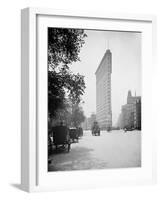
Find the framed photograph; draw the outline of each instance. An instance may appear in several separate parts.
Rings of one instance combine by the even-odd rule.
[[[121,14],[76,12],[34,8],[27,8],[22,10],[21,23],[21,40],[22,48],[21,63],[22,67],[21,76],[21,102],[22,117],[21,130],[22,134],[21,145],[21,188],[29,192],[36,191],[52,191],[56,190],[105,187],[113,185],[151,184],[156,182],[156,169],[154,120],[152,107],[153,71],[155,67],[156,21],[154,16],[125,15]]]

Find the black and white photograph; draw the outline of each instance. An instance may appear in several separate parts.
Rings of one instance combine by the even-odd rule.
[[[142,166],[141,153],[141,146],[142,142],[141,138],[141,106],[142,100],[141,96],[142,92],[141,77],[142,68],[141,63],[141,54],[142,32],[136,32],[105,30],[94,30],[67,28],[48,27],[48,53],[48,62],[46,67],[48,71],[48,139],[48,172],[82,170],[94,170],[124,168],[138,168]]]

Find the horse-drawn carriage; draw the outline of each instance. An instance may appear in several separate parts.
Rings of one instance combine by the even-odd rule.
[[[98,124],[98,122],[94,122],[92,128],[92,135],[95,136],[100,136],[100,128]]]
[[[72,141],[73,142],[78,142],[79,138],[83,136],[83,129],[81,127],[75,128],[77,127],[71,127],[73,128],[69,128],[69,132],[70,138]]]
[[[79,138],[83,136],[83,130],[80,126],[78,129],[78,136]]]
[[[79,133],[77,128],[73,127],[71,128],[69,128],[69,134],[70,138],[72,141],[73,142],[78,142],[79,137]]]
[[[51,153],[53,149],[53,144],[55,147],[57,153],[58,148],[59,149],[67,150],[69,152],[71,148],[71,143],[78,142],[79,138],[83,136],[83,129],[81,127],[77,128],[73,127],[74,128],[68,128],[68,127],[63,125],[63,124],[58,125],[60,126],[56,126],[52,127],[48,134],[48,150],[49,154]]]
[[[68,150],[66,151],[69,152],[71,147],[71,143],[69,130],[67,126],[63,126],[59,125],[61,126],[55,126],[53,129],[53,144],[55,145],[56,149],[57,152],[58,147],[61,147]]]

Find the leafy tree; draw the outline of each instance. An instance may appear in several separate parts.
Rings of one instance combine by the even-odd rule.
[[[55,28],[48,28],[48,60],[49,68],[53,68],[55,69],[59,64],[63,64],[66,68],[68,68],[68,64],[70,64],[73,62],[80,61],[79,55],[81,47],[82,47],[85,42],[84,43],[84,38],[87,36],[82,29],[73,29]]]
[[[81,47],[84,43],[84,39],[86,35],[83,30],[77,29],[52,28],[49,28],[48,31],[48,108],[50,117],[56,117],[57,111],[59,109],[65,109],[66,105],[66,94],[68,94],[70,101],[74,104],[79,104],[81,101],[81,96],[83,95],[85,87],[84,76],[79,74],[75,74],[70,71],[69,66],[72,62],[80,61],[79,55]]]
[[[82,107],[81,107],[77,105],[75,106],[74,107],[71,117],[71,123],[72,123],[74,127],[79,127],[80,125],[85,119],[84,113]]]
[[[49,116],[51,117],[55,115],[56,113],[56,109],[63,109],[65,106],[65,92],[63,88],[63,85],[60,74],[58,74],[54,71],[50,71],[50,73],[48,73],[48,102]]]

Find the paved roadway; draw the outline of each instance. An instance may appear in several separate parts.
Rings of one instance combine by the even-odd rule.
[[[73,143],[71,146],[71,151],[68,153],[64,151],[60,151],[59,153],[51,155],[51,163],[48,168],[49,171],[59,171],[76,170],[99,169],[115,168],[136,167],[141,167],[141,131],[130,131],[125,133],[121,130],[118,131],[113,131],[109,133],[105,131],[101,131],[101,136],[92,136],[90,131],[84,131],[84,135],[79,141],[79,143]]]

